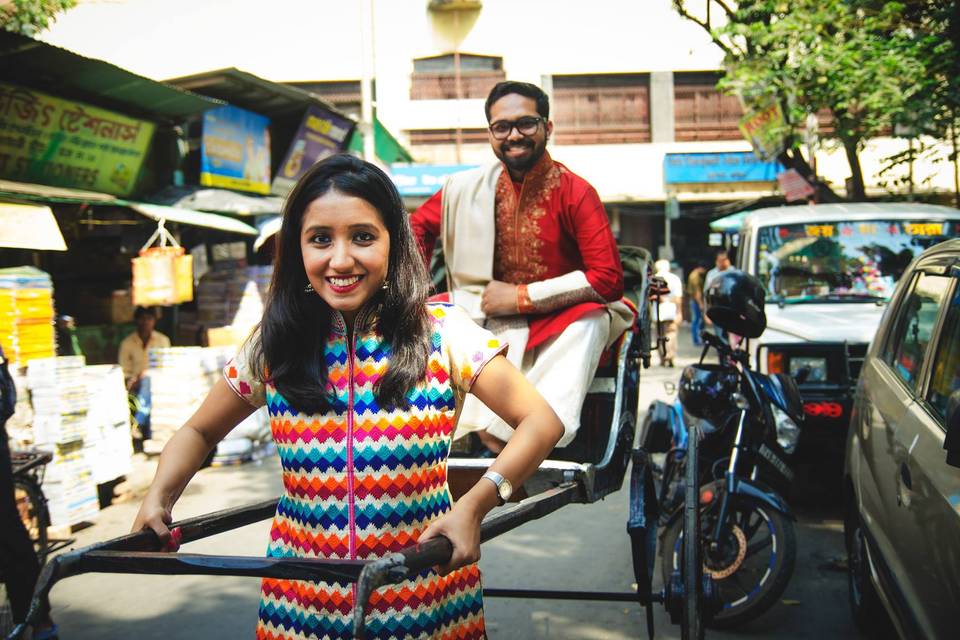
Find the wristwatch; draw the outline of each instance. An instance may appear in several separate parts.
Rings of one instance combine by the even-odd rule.
[[[482,477],[487,479],[494,483],[497,492],[498,502],[498,506],[503,506],[511,497],[513,490],[511,482],[499,473],[492,471],[487,471]]]

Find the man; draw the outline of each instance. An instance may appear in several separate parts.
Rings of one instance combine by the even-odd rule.
[[[666,338],[665,351],[658,351],[661,355],[660,365],[666,367],[673,367],[677,351],[677,342],[679,326],[682,321],[682,314],[681,310],[683,290],[681,279],[670,271],[670,261],[662,259],[655,262],[655,276],[662,278],[667,284],[669,291],[667,295],[660,296],[658,302],[658,317],[661,323],[660,328]]]
[[[727,271],[733,268],[728,252],[723,249],[717,251],[715,258],[715,267],[707,272],[704,282],[704,289],[709,288],[710,284],[714,278]],[[707,316],[706,321],[708,325],[713,326],[713,331],[717,335],[724,338],[728,337],[725,330],[717,326],[714,326],[712,321]]]
[[[703,297],[706,268],[701,264],[696,264],[688,275],[686,286],[686,293],[690,302],[691,316],[691,326],[692,338],[694,346],[703,346],[702,335],[704,323],[704,301]]]
[[[633,317],[620,299],[623,292],[623,269],[604,208],[593,186],[550,157],[545,146],[553,130],[547,94],[533,84],[507,81],[495,85],[485,103],[491,147],[499,162],[450,177],[445,187],[412,214],[411,223],[427,264],[438,236],[441,240],[452,301],[464,307],[474,318],[510,344],[508,358],[523,371],[555,409],[566,430],[558,446],[565,446],[572,441],[580,422],[580,410],[602,352],[628,326]],[[468,397],[459,420],[458,437],[473,430],[492,453],[498,453],[513,430],[472,397]]]
[[[155,329],[157,317],[155,309],[147,307],[137,307],[134,314],[134,320],[136,324],[136,331],[125,338],[120,344],[118,357],[119,363],[122,368],[128,392],[134,400],[135,411],[134,418],[142,439],[146,440],[151,437],[150,419],[151,405],[150,379],[145,375],[149,364],[148,353],[150,349],[169,348],[171,343],[168,337]]]
[[[711,282],[715,277],[731,268],[732,264],[729,255],[727,251],[722,249],[717,251],[715,258],[715,267],[708,272],[704,281],[704,289],[708,288]]]

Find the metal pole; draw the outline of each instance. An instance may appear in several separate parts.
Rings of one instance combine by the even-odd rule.
[[[462,144],[462,131],[460,115],[461,102],[463,95],[462,87],[461,64],[461,60],[458,41],[454,53],[455,88],[456,106],[455,155],[457,165],[462,162],[461,154]],[[454,29],[459,39],[459,30],[460,10],[454,10]]]
[[[374,54],[375,46],[374,42],[373,19],[374,13],[373,0],[361,0],[361,50],[362,59],[361,92],[361,121],[358,126],[363,135],[363,156],[365,160],[372,162],[375,157],[374,116],[374,94],[373,85],[375,72],[374,67]]]

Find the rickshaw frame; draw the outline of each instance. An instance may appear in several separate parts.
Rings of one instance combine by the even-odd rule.
[[[303,580],[344,580],[356,583],[353,637],[364,638],[366,608],[374,590],[450,560],[453,545],[443,536],[373,560],[304,558],[272,558],[163,552],[155,532],[146,530],[60,554],[45,564],[38,581],[26,622],[16,627],[7,639],[17,639],[40,614],[41,604],[59,580],[87,573],[155,574],[160,575],[222,575]],[[619,339],[613,378],[598,375],[594,380],[587,398],[614,395],[609,431],[601,458],[595,463],[547,459],[522,487],[529,497],[489,513],[481,525],[481,543],[572,503],[591,504],[620,489],[633,453],[639,396],[640,368],[649,366],[650,348],[649,305],[641,304],[636,324]],[[675,608],[681,606],[684,588],[653,595],[648,584],[638,581],[635,592],[620,592],[483,588],[484,596],[622,602],[635,602],[646,608],[648,632],[652,634],[652,603],[659,602]],[[279,498],[178,521],[169,526],[181,530],[181,545],[274,517]],[[450,457],[447,462],[448,478],[465,477],[472,485],[494,460]],[[699,593],[693,593],[693,615],[699,616]],[[682,610],[688,612],[690,602]]]

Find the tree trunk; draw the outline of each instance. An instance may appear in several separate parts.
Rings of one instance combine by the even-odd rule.
[[[851,173],[850,187],[847,194],[848,200],[857,201],[862,201],[866,200],[865,187],[863,176],[862,168],[859,161],[857,140],[843,139],[843,143]]]

